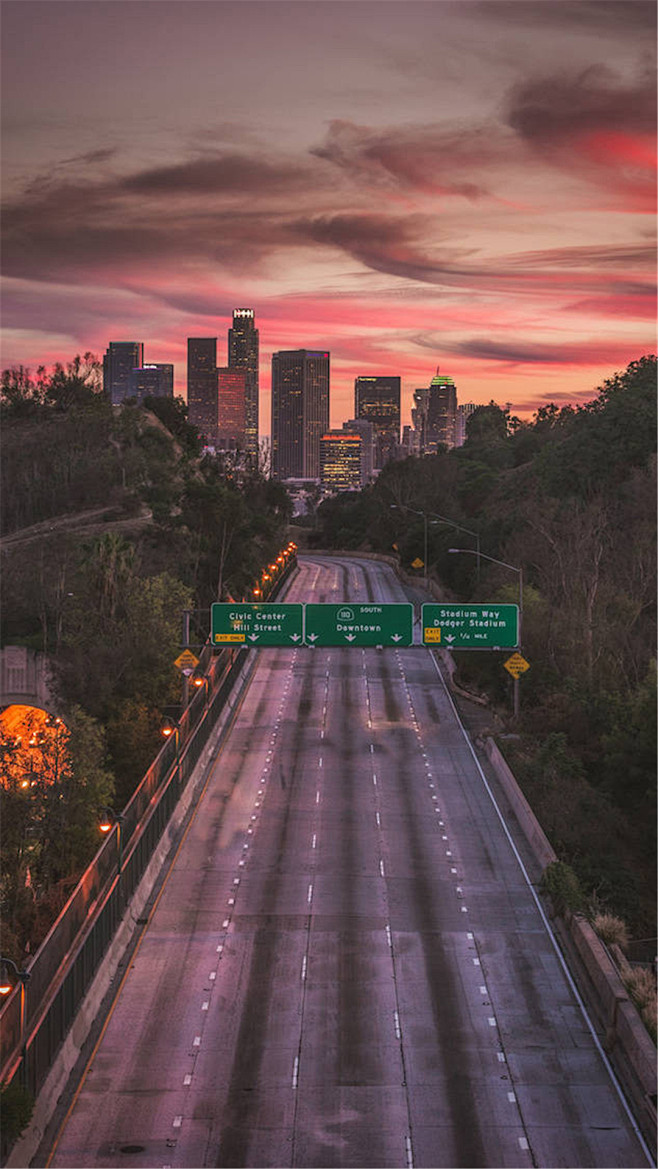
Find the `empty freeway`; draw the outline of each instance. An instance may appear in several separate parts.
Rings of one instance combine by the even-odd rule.
[[[244,1166],[371,1167],[646,1166],[649,1162],[560,960],[537,902],[429,651],[424,649],[262,649],[229,734],[211,761],[204,790],[117,995],[111,1014],[49,1158],[52,1166]],[[316,602],[408,600],[391,569],[373,561],[308,555],[285,600]]]

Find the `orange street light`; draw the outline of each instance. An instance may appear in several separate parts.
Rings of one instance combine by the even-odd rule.
[[[14,961],[0,956],[0,995],[4,998],[8,996],[17,984],[20,984],[19,1029],[19,1040],[21,1052],[21,1081],[24,1088],[26,1084],[26,1063],[25,1059],[26,1053],[25,1032],[26,1010],[26,985],[30,978],[29,971],[19,969]]]

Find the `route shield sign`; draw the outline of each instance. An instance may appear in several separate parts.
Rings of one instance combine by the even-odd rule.
[[[283,646],[292,647],[303,643],[303,608],[302,604],[270,603],[216,603],[211,606],[211,639],[213,646],[240,644],[250,646]]]
[[[407,603],[377,604],[305,604],[305,641],[307,645],[326,646],[395,646],[410,646],[413,641],[413,606]]]
[[[490,649],[516,647],[518,643],[518,605],[498,604],[492,602],[485,604],[448,603],[444,604],[426,604],[422,606],[423,645],[446,648]]]

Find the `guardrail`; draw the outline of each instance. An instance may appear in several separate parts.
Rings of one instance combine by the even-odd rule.
[[[20,1066],[24,1084],[36,1098],[121,921],[126,906],[137,887],[206,744],[249,651],[242,647],[213,651],[209,645],[202,651],[200,663],[207,673],[207,687],[195,694],[178,722],[178,731],[165,743],[122,812],[123,869],[118,877],[117,833],[113,833],[98,851],[27,968],[30,977],[26,993],[24,1028],[21,1035],[20,992],[16,987],[0,1012],[0,1078],[3,1084],[11,1080]],[[294,560],[277,581],[277,593],[296,566]]]

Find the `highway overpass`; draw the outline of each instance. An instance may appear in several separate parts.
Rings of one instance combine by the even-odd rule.
[[[520,859],[503,825],[428,649],[262,649],[233,728],[209,770],[206,787],[119,991],[115,1005],[51,1155],[52,1166],[241,1166],[372,1167],[645,1166],[648,1158],[570,983]],[[285,600],[311,602],[408,600],[391,569],[375,562],[307,555]]]

